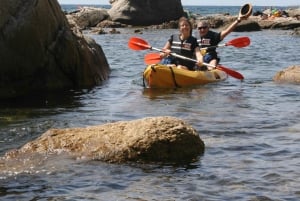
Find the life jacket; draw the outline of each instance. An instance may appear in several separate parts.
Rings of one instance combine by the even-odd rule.
[[[208,32],[205,36],[201,37],[198,38],[197,41],[200,48],[207,48],[207,51],[205,52],[209,53],[216,54],[216,48],[210,46],[217,46],[221,40],[221,36],[220,33],[215,32],[211,31],[208,31]]]
[[[193,58],[194,56],[194,52],[195,48],[199,45],[197,44],[197,40],[195,37],[191,36],[185,40],[181,40],[180,37],[180,35],[176,34],[173,35],[172,34],[169,40],[169,41],[171,45],[171,51],[177,54],[182,55],[186,57]],[[177,58],[173,58],[176,65],[182,65],[187,67],[191,70],[193,70],[195,65],[195,63],[194,62],[183,59]]]
[[[201,37],[198,38],[197,41],[200,48],[207,48],[204,54],[203,53],[205,63],[209,63],[211,60],[215,59],[219,60],[218,55],[217,57],[216,47],[214,46],[217,46],[221,40],[221,34],[216,32],[210,31],[208,31],[208,32],[205,36]],[[211,47],[212,46],[214,47]]]

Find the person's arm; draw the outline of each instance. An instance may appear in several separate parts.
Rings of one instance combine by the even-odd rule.
[[[230,26],[225,29],[226,30],[221,31],[220,39],[222,40],[230,33],[231,33],[242,20],[246,20],[249,16],[241,16],[241,13],[239,13],[238,17]]]
[[[241,21],[241,20],[239,17],[238,19],[234,21],[231,25],[226,28],[225,30],[221,31],[220,38],[222,40],[230,33],[232,32]]]
[[[199,47],[196,47],[195,49],[195,53],[197,61],[197,65],[200,66],[204,65],[203,64],[203,56],[202,55]]]
[[[162,50],[164,51],[162,52],[160,52],[160,57],[162,58],[166,57],[170,54],[171,50],[170,51],[171,45],[169,41],[167,41],[165,45]]]

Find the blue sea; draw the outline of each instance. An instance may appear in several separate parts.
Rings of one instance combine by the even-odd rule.
[[[101,125],[109,122],[126,121],[153,116],[172,116],[182,119],[196,128],[205,144],[205,153],[195,162],[183,165],[157,164],[110,164],[99,161],[89,161],[73,160],[65,156],[50,157],[36,160],[31,163],[22,160],[10,163],[6,171],[0,171],[0,201],[58,201],[115,200],[170,201],[296,201],[300,200],[300,85],[280,84],[273,82],[272,78],[279,71],[291,65],[300,65],[300,37],[291,35],[292,31],[286,30],[266,30],[255,32],[232,32],[223,42],[242,36],[248,36],[252,43],[245,48],[223,47],[218,49],[222,65],[239,72],[245,76],[244,82],[231,77],[223,82],[190,88],[181,88],[166,90],[144,89],[141,75],[145,67],[143,59],[150,50],[134,51],[127,47],[129,38],[133,36],[140,37],[149,42],[151,46],[161,48],[169,36],[174,33],[174,29],[155,30],[145,29],[142,34],[136,35],[131,28],[120,28],[121,34],[92,35],[85,31],[86,36],[91,37],[102,47],[112,71],[109,80],[91,89],[73,90],[63,94],[43,94],[14,102],[0,103],[0,156],[4,155],[6,151],[18,148],[52,128],[84,127],[92,125]],[[205,6],[201,7],[186,6],[185,8],[197,14],[205,15],[229,12],[235,15],[240,8],[232,7]],[[62,9],[70,11],[77,8],[77,5],[62,5]],[[21,163],[22,168],[17,170],[16,165]],[[0,169],[4,167],[0,162]]]

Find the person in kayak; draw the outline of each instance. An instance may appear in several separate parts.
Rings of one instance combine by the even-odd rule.
[[[164,64],[171,64],[175,65],[179,68],[181,68],[191,70],[195,70],[195,66],[197,65],[201,66],[202,64],[202,57],[198,43],[196,38],[192,36],[192,25],[190,21],[186,18],[182,16],[179,20],[178,25],[179,23],[179,29],[180,33],[171,35],[170,37],[163,48],[163,52],[160,53],[161,58],[163,58],[161,63]],[[183,58],[179,58],[171,55],[173,53],[187,57],[191,59],[195,56],[196,56],[198,62],[195,64],[195,62]]]
[[[215,66],[219,63],[220,59],[217,54],[215,45],[216,46],[230,33],[232,32],[241,21],[248,18],[248,16],[244,16],[242,17],[239,15],[237,19],[229,26],[225,29],[220,32],[215,32],[210,30],[210,27],[208,22],[206,21],[202,21],[198,22],[197,26],[198,32],[197,41],[201,50],[201,48],[206,48],[201,51],[201,52],[203,56],[203,62]]]

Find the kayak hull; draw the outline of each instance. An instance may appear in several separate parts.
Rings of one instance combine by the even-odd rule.
[[[219,82],[225,80],[228,76],[226,72],[216,69],[205,71],[192,71],[178,68],[174,66],[170,66],[159,64],[155,64],[147,66],[143,73],[144,82],[147,87],[152,88],[166,88],[183,87],[187,87],[201,85],[206,85],[204,84]]]

